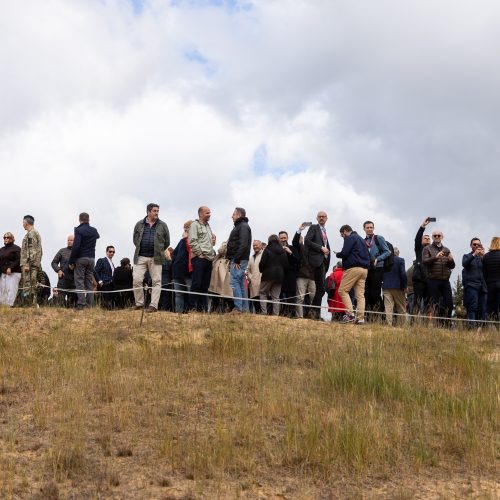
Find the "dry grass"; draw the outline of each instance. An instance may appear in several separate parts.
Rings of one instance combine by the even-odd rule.
[[[391,497],[396,498],[466,496],[495,497],[500,494],[498,478],[499,448],[499,333],[452,332],[435,329],[392,329],[379,325],[360,327],[245,315],[237,316],[155,314],[139,327],[140,313],[92,310],[83,314],[64,310],[1,310],[0,315],[0,491],[4,497],[175,498],[279,498]]]

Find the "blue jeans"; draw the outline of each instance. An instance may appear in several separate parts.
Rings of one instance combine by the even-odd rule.
[[[243,298],[247,298],[247,296],[244,284],[245,276],[245,271],[248,264],[248,260],[244,260],[240,261],[240,268],[236,269],[234,266],[234,260],[230,260],[230,285],[232,289],[233,293],[234,308],[242,312],[249,312],[249,305],[247,300],[240,300]]]
[[[185,293],[179,293],[189,291],[191,286],[191,278],[186,278],[182,279],[178,278],[173,278],[174,286],[174,290],[178,292],[178,293],[175,293],[175,311],[178,313],[182,313],[188,310],[189,298],[189,294]]]
[[[465,306],[467,310],[467,320],[484,320],[486,317],[486,308],[487,294],[483,290],[474,288],[467,285],[464,290],[464,297],[463,301]],[[470,323],[470,326],[474,326],[474,323]]]

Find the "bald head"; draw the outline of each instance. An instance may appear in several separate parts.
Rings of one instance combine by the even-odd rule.
[[[210,220],[211,212],[210,208],[206,206],[201,206],[198,210],[198,214],[199,220],[200,222],[205,223],[209,221]]]
[[[320,226],[324,226],[328,218],[328,217],[325,211],[319,211],[317,215],[317,221]]]

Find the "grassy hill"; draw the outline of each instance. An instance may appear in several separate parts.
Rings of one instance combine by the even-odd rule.
[[[7,498],[337,498],[382,497],[397,498],[500,497],[499,383],[500,339],[498,332],[475,333],[424,328],[392,329],[379,325],[365,327],[246,315],[179,315],[164,313],[147,316],[140,328],[140,312],[91,310],[84,313],[54,309],[0,309],[0,493]]]

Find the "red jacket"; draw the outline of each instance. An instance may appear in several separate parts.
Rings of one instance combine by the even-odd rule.
[[[335,268],[332,272],[328,278],[328,285],[330,285],[333,279],[335,283],[335,290],[334,295],[332,299],[328,299],[329,312],[334,313],[342,312],[346,311],[345,306],[339,295],[339,289],[340,285],[343,275],[343,268]]]

